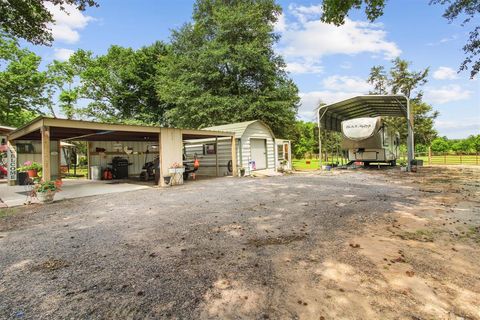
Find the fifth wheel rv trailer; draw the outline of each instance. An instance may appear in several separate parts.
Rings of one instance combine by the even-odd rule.
[[[356,161],[363,162],[367,167],[371,162],[380,163],[387,163],[394,166],[398,157],[399,139],[399,134],[388,128],[382,121],[381,117],[366,117],[342,121],[341,125],[343,134],[342,149],[348,151],[348,159],[351,163]]]

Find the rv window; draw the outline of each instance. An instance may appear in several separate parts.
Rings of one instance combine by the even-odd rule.
[[[284,150],[283,145],[277,145],[277,148],[278,160],[284,160]]]
[[[387,147],[389,146],[389,140],[388,131],[386,127],[383,127],[383,145]]]
[[[216,145],[213,143],[209,144],[204,144],[203,149],[203,154],[205,155],[216,154]]]

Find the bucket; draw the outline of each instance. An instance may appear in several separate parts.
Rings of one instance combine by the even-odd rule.
[[[102,173],[101,166],[90,166],[90,179],[93,180],[101,180],[102,176]]]

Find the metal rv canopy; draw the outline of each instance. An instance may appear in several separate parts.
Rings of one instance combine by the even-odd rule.
[[[357,96],[330,104],[321,106],[317,110],[317,118],[319,130],[323,129],[333,131],[341,132],[341,121],[346,120],[363,117],[375,117],[380,116],[401,117],[405,117],[408,127],[408,136],[407,140],[408,158],[407,168],[410,170],[412,160],[414,159],[413,124],[413,115],[411,112],[410,102],[406,95],[367,95]],[[319,134],[319,146],[321,154],[321,140]],[[320,166],[322,161],[320,156]]]

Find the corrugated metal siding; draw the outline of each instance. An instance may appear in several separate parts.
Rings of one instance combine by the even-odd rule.
[[[258,122],[258,120],[252,120],[254,121],[250,121],[235,123],[205,128],[203,129],[207,130],[220,131],[231,132],[235,133],[235,137],[238,139],[242,137],[246,129],[253,123]]]
[[[41,164],[42,162],[41,145],[41,141],[33,140],[17,140],[16,143],[22,144],[28,143],[32,144],[34,149],[33,153],[17,153],[17,167],[23,166],[24,162],[29,161],[36,162]],[[58,156],[59,155],[55,154],[50,156],[50,163],[51,179],[56,179],[58,176]],[[58,142],[52,140],[50,143],[50,153],[54,152],[58,153]]]
[[[158,145],[158,142],[151,141],[147,142],[127,141],[120,141],[116,142],[108,141],[96,141],[94,142],[90,142],[90,152],[96,152],[96,148],[104,148],[106,152],[115,152],[114,145],[117,144],[122,144],[122,151],[125,146],[133,148],[133,153],[129,155],[123,152],[121,154],[109,155],[91,154],[90,159],[90,165],[102,166],[102,169],[107,167],[108,163],[111,163],[113,157],[118,156],[126,158],[133,164],[129,166],[129,175],[135,176],[140,174],[145,161],[145,152],[147,149],[147,145],[150,152],[147,157],[147,161],[152,161],[158,154],[158,149],[153,149],[151,145]]]
[[[202,143],[194,144],[190,144],[185,146],[185,152],[188,160],[192,160],[196,154],[198,159],[200,163],[200,166],[196,174],[200,175],[211,176],[216,176],[216,155],[212,154],[208,155],[203,155],[203,148],[204,144],[215,143],[215,139],[211,139],[205,140],[202,139]],[[219,176],[229,175],[232,174],[228,172],[228,163],[231,159],[231,144],[230,139],[224,140],[219,139],[218,144],[217,153],[218,151],[219,172]],[[240,156],[238,142],[237,143],[237,163]]]
[[[251,160],[250,145],[250,139],[266,139],[267,157],[267,169],[275,169],[275,148],[274,139],[271,134],[269,129],[264,125],[260,122],[256,122],[249,125],[241,139],[242,149],[242,166],[246,169],[246,173],[250,174],[249,161]]]
[[[241,138],[237,140],[237,166],[245,168],[246,174],[250,174],[249,163],[251,159],[250,146],[250,139],[265,139],[267,150],[267,169],[275,169],[275,145],[274,138],[269,128],[260,121],[251,121],[249,122],[207,128],[205,129],[220,130],[226,129],[226,131],[237,132],[242,127],[243,133]],[[214,142],[215,138],[210,140],[202,140],[202,144],[191,144],[186,146],[186,152],[189,159],[196,152],[200,161],[200,168],[196,173],[200,175],[215,175],[215,155],[207,155],[203,156],[203,144]],[[231,142],[219,142],[219,151],[220,175],[224,175],[227,169],[226,164],[231,158],[230,152],[231,148]],[[213,167],[211,167],[211,161],[213,161]],[[206,163],[205,167],[202,163]]]

